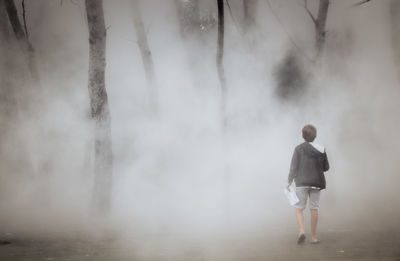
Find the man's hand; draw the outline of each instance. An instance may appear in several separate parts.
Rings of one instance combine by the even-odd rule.
[[[289,191],[290,191],[290,189],[291,183],[287,185],[286,189]]]

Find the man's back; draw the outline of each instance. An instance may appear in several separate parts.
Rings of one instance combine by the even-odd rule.
[[[291,183],[294,179],[297,187],[303,186],[308,187],[316,187],[322,189],[326,188],[325,179],[323,172],[329,170],[329,164],[325,150],[322,152],[316,148],[319,146],[314,146],[308,142],[304,142],[296,147],[293,155],[290,169],[289,178],[289,183]]]

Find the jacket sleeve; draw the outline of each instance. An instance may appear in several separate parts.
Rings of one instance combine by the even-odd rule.
[[[288,183],[291,184],[297,173],[297,172],[299,165],[299,153],[297,149],[297,147],[294,151],[291,162],[289,175],[288,178]]]
[[[327,158],[326,150],[324,153],[323,169],[324,172],[329,170],[330,166],[329,165],[328,156]]]

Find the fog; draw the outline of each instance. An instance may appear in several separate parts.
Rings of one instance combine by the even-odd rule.
[[[228,126],[225,133],[221,126],[220,103],[220,88],[215,61],[217,38],[216,26],[194,38],[183,40],[180,33],[176,3],[172,0],[141,0],[141,11],[154,62],[158,96],[158,114],[149,113],[149,94],[132,18],[132,6],[129,1],[103,1],[107,32],[107,48],[106,85],[110,107],[114,163],[111,213],[107,221],[100,220],[90,213],[94,175],[93,170],[93,127],[90,119],[88,89],[88,34],[84,1],[63,1],[38,0],[26,2],[29,35],[36,54],[40,77],[40,101],[29,101],[32,86],[24,79],[23,59],[2,40],[2,53],[9,61],[1,64],[2,87],[6,90],[15,86],[14,92],[25,110],[8,113],[6,103],[2,104],[1,131],[0,232],[35,235],[58,234],[103,233],[104,229],[125,237],[178,235],[183,237],[202,239],[215,236],[266,234],[282,231],[296,235],[296,225],[294,213],[283,193],[294,147],[302,142],[301,129],[306,123],[314,124],[318,130],[316,142],[326,147],[331,169],[326,173],[327,189],[321,193],[320,230],[361,229],[366,225],[375,229],[394,228],[399,217],[398,176],[398,156],[400,149],[398,130],[400,123],[398,68],[395,63],[390,18],[390,1],[383,0],[352,7],[357,1],[331,1],[328,17],[326,45],[322,59],[316,63],[309,61],[313,57],[314,33],[313,23],[299,1],[259,1],[256,24],[249,32],[244,33],[240,27],[242,16],[242,1],[230,0],[232,17],[226,5],[224,65],[227,83],[227,110]],[[280,97],[277,82],[279,67],[290,52],[294,53],[305,83],[289,97]],[[201,16],[216,15],[216,1],[201,0]],[[311,11],[317,12],[317,1],[309,1]]]

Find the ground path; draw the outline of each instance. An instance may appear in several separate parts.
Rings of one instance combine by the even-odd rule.
[[[387,261],[400,261],[400,228],[397,230],[386,230],[378,231],[370,230],[362,231],[340,230],[320,232],[321,244],[314,245],[307,242],[301,246],[296,245],[294,235],[284,234],[279,235],[270,234],[255,236],[239,237],[235,236],[222,239],[211,238],[204,240],[172,236],[147,236],[123,238],[117,237],[110,239],[93,240],[88,238],[69,239],[62,239],[58,237],[51,237],[39,239],[19,238],[11,234],[0,236],[1,243],[11,243],[0,245],[0,261],[41,260],[61,260],[76,261],[80,260],[113,261],[156,261],[160,260],[177,261],[205,261],[210,260],[221,261],[225,260],[229,261],[298,260],[310,261],[315,260],[347,260],[374,261],[378,260]]]

